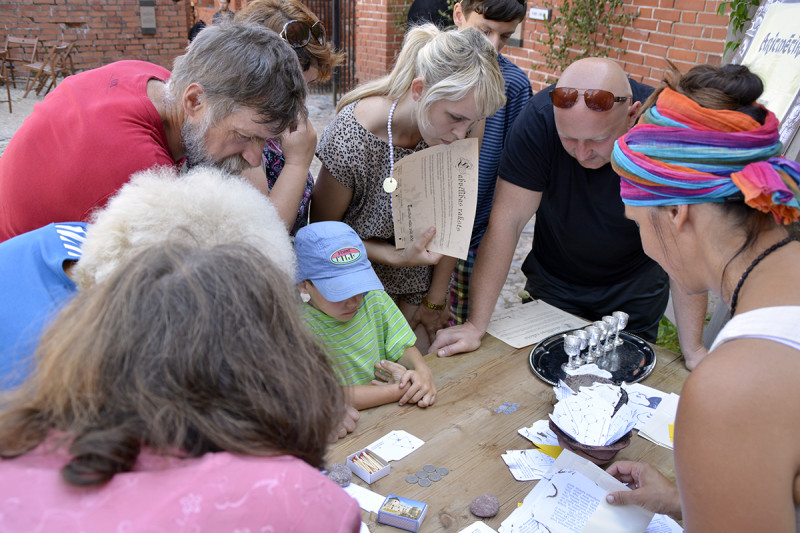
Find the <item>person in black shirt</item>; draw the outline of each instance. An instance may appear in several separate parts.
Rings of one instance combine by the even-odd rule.
[[[604,58],[585,58],[566,68],[558,83],[539,92],[527,104],[509,132],[501,162],[493,207],[488,228],[477,255],[470,297],[470,317],[465,324],[439,331],[432,347],[441,356],[477,349],[487,326],[510,265],[521,231],[533,215],[537,215],[532,249],[522,266],[530,296],[592,321],[619,309],[631,315],[627,330],[653,342],[670,295],[670,279],[660,267],[645,255],[635,223],[624,217],[624,208],[619,195],[619,178],[609,163],[614,141],[634,125],[643,100],[653,91],[651,87],[629,80],[619,64]],[[706,300],[673,289],[679,329],[683,329],[684,355],[702,349],[701,334]]]

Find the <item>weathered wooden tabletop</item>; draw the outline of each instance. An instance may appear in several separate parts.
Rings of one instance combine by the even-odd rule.
[[[494,494],[500,500],[500,513],[484,522],[496,530],[537,483],[515,481],[501,456],[506,450],[529,449],[534,446],[516,431],[546,417],[551,412],[555,398],[550,385],[541,380],[529,369],[528,358],[531,347],[517,350],[486,334],[480,350],[447,358],[428,355],[426,360],[434,375],[438,391],[435,405],[424,410],[413,405],[400,407],[395,403],[363,411],[355,432],[340,440],[329,450],[328,463],[345,463],[346,456],[365,447],[391,431],[402,429],[423,440],[425,444],[401,460],[392,461],[390,474],[370,485],[353,475],[353,482],[383,495],[392,494],[426,502],[429,508],[419,532],[458,531],[476,520],[469,510],[469,504],[476,497],[486,493]],[[656,346],[657,368],[641,383],[665,392],[679,392],[688,374],[680,355]],[[635,435],[630,446],[619,453],[616,459],[649,461],[674,480],[672,452]],[[405,478],[427,464],[448,468],[449,474],[428,487],[406,483]],[[376,522],[377,514],[362,511],[362,517],[372,532],[400,530]],[[494,409],[505,402],[517,403],[521,406],[512,414],[495,413]]]

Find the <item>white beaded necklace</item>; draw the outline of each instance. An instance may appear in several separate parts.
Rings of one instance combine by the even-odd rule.
[[[392,124],[392,120],[394,112],[399,101],[399,98],[393,102],[388,115],[387,125],[389,146],[390,173],[389,177],[384,180],[383,185],[384,191],[390,194],[397,188],[397,182],[393,177],[393,168],[394,164],[393,147]]]

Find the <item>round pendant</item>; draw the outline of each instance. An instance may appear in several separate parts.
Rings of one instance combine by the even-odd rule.
[[[396,190],[397,186],[397,182],[393,177],[389,177],[384,180],[383,184],[383,188],[385,192],[390,193],[394,192]]]

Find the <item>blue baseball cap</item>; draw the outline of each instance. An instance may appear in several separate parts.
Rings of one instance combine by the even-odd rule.
[[[333,302],[343,301],[353,296],[374,290],[383,290],[383,286],[373,269],[368,259],[363,242],[353,229],[345,223],[334,221],[327,221],[310,224],[302,228],[296,233],[294,246],[298,265],[295,277],[295,284],[309,279],[326,300]]]

